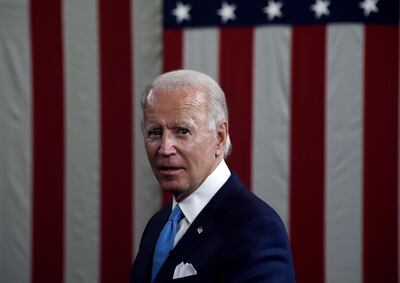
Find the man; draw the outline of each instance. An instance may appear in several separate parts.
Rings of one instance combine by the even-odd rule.
[[[295,282],[290,248],[284,226],[278,215],[265,203],[248,190],[234,173],[230,172],[224,160],[230,150],[230,142],[228,130],[228,113],[224,94],[218,84],[205,74],[187,70],[180,70],[161,75],[156,79],[145,93],[142,100],[144,141],[148,158],[153,171],[163,191],[173,193],[173,202],[154,215],[146,226],[136,258],[131,271],[131,282]]]

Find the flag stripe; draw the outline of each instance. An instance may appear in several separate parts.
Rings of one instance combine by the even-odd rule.
[[[66,180],[65,203],[66,207],[65,214],[65,282],[99,282],[99,227],[100,223],[99,196],[99,108],[98,47],[97,24],[97,4],[95,0],[82,2],[64,1],[64,22],[65,40],[64,53],[65,57],[66,113]]]
[[[206,73],[211,77],[217,81],[218,81],[218,74],[219,68],[218,64],[219,50],[219,34],[216,28],[208,28],[206,29],[186,29],[183,33],[184,41],[183,39],[184,45],[183,55],[184,59],[183,66],[186,69],[194,70]]]
[[[251,150],[252,144],[252,115],[253,75],[253,28],[220,28],[219,73],[219,82],[226,95],[229,110],[230,134],[233,146],[234,154],[227,159],[229,165],[232,170],[236,171],[246,185],[251,189],[251,177],[252,167],[251,154],[243,154]]]
[[[399,29],[395,27],[367,26],[365,30],[365,67],[364,90],[365,94],[364,113],[364,216],[364,245],[363,254],[364,282],[398,282],[398,226],[398,148],[399,144],[398,135],[399,79]]]
[[[132,98],[132,69],[131,54],[132,50],[131,15],[130,1],[121,1],[117,4],[102,0],[99,2],[100,36],[100,62],[101,70],[100,74],[101,98],[101,239],[101,282],[122,282],[127,280],[131,264],[133,247],[132,238],[133,210],[132,206],[133,164],[133,148],[132,125],[133,121]]]
[[[64,270],[64,225],[64,111],[63,60],[61,14],[61,1],[38,1],[32,0],[30,4],[31,28],[33,84],[33,189],[33,239],[32,282],[63,282]]]
[[[322,26],[305,27],[299,26],[293,28],[292,35],[291,108],[291,139],[290,150],[291,154],[290,175],[290,232],[296,269],[297,281],[302,282],[324,282],[324,164],[325,108],[325,62],[326,28]]]
[[[28,1],[21,1],[20,6],[0,4],[0,110],[0,278],[2,282],[10,282],[21,283],[30,282],[31,262],[31,187],[32,183],[31,154],[32,110],[30,49],[29,34],[29,16]]]
[[[361,273],[362,217],[362,161],[363,75],[363,29],[361,25],[333,25],[328,28],[327,80],[326,121],[326,169],[325,222],[326,240],[325,244],[326,258],[326,283],[344,282],[362,283]]]
[[[252,181],[254,192],[273,207],[281,217],[286,225],[288,224],[288,186],[287,182],[289,174],[289,133],[288,129],[289,121],[289,109],[290,65],[290,35],[291,29],[287,27],[260,27],[255,30],[255,40],[253,64],[254,72],[253,127],[253,147],[252,158],[253,162]]]
[[[182,31],[173,29],[168,30],[164,30],[163,35],[164,46],[163,51],[163,72],[166,72],[182,68],[183,64],[183,36]]]

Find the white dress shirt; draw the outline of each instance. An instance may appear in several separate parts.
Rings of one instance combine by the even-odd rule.
[[[179,205],[184,216],[184,218],[179,222],[178,231],[175,238],[174,246],[176,245],[188,229],[195,219],[218,191],[225,183],[230,177],[231,173],[227,165],[223,159],[215,169],[197,189],[190,195],[185,199],[179,203]],[[173,201],[172,208],[173,210],[178,203],[175,199],[174,198]]]

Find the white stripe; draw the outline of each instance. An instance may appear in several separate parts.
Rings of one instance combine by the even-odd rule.
[[[135,251],[137,251],[143,230],[149,219],[160,207],[161,203],[161,196],[159,186],[152,172],[147,159],[144,147],[141,129],[141,125],[142,113],[140,103],[141,94],[145,88],[161,71],[161,58],[160,53],[162,49],[162,43],[160,38],[162,23],[162,1],[133,1],[132,9],[133,21],[133,32],[134,54],[133,58],[134,74],[134,142],[135,145],[134,150],[135,161],[134,166],[134,235]]]
[[[287,226],[288,216],[289,187],[288,183],[289,171],[288,157],[289,139],[289,102],[290,70],[290,27],[262,27],[255,30],[254,79],[253,118],[253,143],[252,150],[253,168],[252,177],[253,191],[276,210]]]
[[[32,158],[31,135],[32,130],[31,125],[31,82],[29,22],[29,8],[28,1],[9,1],[0,3],[0,146],[0,281],[17,283],[30,282],[31,250],[31,178],[32,174],[31,167]]]
[[[93,0],[83,2],[71,1],[64,1],[65,62],[66,108],[66,156],[65,229],[65,282],[98,282],[99,276],[99,176],[99,83],[98,59],[99,55],[97,25],[97,2]]]
[[[326,209],[325,214],[326,244],[326,283],[349,282],[355,283],[362,282],[361,270],[362,216],[361,218],[362,204],[362,110],[363,103],[362,99],[363,89],[363,30],[361,26],[352,25],[328,27],[327,80],[326,123]]]
[[[206,73],[215,80],[218,81],[219,76],[218,74],[219,70],[218,66],[219,62],[219,50],[218,46],[219,38],[219,33],[217,29],[213,28],[204,28],[200,29],[185,29],[183,32],[184,37],[183,42],[184,46],[183,51],[183,65],[185,69],[190,69]]]

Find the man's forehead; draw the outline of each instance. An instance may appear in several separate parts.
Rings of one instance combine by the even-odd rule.
[[[179,120],[194,119],[198,118],[203,115],[207,115],[207,112],[204,107],[200,104],[194,100],[186,102],[182,101],[177,103],[178,104],[167,105],[161,101],[152,103],[145,107],[143,115],[145,119],[153,119],[164,118],[172,120]]]
[[[144,108],[144,119],[146,123],[158,123],[160,119],[166,121],[170,124],[178,125],[181,124],[196,124],[205,119],[207,119],[208,114],[205,102],[202,96],[198,96],[190,94],[182,95],[182,97],[167,93],[152,93],[152,99],[148,101]]]
[[[207,102],[206,95],[200,91],[188,89],[183,87],[180,88],[163,90],[151,90],[148,96],[145,106],[159,106],[159,104],[163,104],[168,103],[168,106],[185,107],[195,107],[202,108],[207,106]]]

